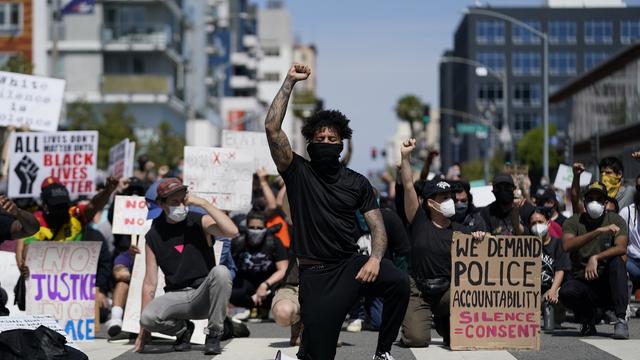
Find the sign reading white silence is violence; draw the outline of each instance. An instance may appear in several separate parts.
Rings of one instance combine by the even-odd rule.
[[[58,126],[65,87],[65,80],[28,75],[0,71],[0,119],[0,126],[13,126],[19,128],[26,127],[31,130],[40,131],[56,131]]]
[[[27,132],[13,133],[10,140],[10,161],[8,191],[10,197],[17,198],[38,198],[40,194],[40,183],[49,176],[57,177],[68,189],[71,194],[80,195],[92,195],[95,191],[95,187],[98,141],[98,131],[69,131],[67,132],[41,133]]]

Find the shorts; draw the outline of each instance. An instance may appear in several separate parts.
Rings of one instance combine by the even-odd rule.
[[[271,305],[272,310],[275,305],[282,300],[288,300],[300,307],[299,299],[298,294],[299,296],[299,286],[289,285],[284,285],[276,291],[275,295],[272,301],[272,307]]]
[[[114,260],[114,268],[119,265],[125,267],[130,271],[128,272],[132,272],[133,263],[133,259],[129,251],[123,251],[119,255],[118,254]]]

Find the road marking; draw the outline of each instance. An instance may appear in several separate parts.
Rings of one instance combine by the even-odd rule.
[[[132,349],[134,346],[127,343],[110,343],[105,339],[96,339],[92,342],[83,342],[77,343],[79,348],[92,360],[110,360],[115,358]]]
[[[442,339],[434,338],[431,345],[426,348],[411,348],[411,350],[416,359],[427,359],[450,360],[516,360],[516,358],[507,351],[501,350],[456,351],[452,351],[442,345]]]
[[[603,339],[580,339],[584,342],[623,360],[638,360],[638,349],[640,349],[640,340],[625,340]]]
[[[274,360],[278,349],[288,356],[295,358],[295,354],[298,352],[298,347],[290,347],[288,338],[239,338],[234,339],[223,348],[223,353],[213,358],[216,360]]]

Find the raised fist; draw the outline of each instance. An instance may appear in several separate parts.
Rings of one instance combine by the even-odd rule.
[[[294,63],[290,69],[289,70],[287,76],[290,80],[297,81],[301,81],[305,80],[310,76],[311,72],[311,68],[308,66],[300,64]]]
[[[18,177],[20,181],[20,194],[28,194],[32,193],[33,187],[39,168],[33,161],[31,158],[25,155],[21,160],[16,166],[14,170]]]
[[[640,151],[636,151],[631,154],[632,158],[636,160],[640,160]]]
[[[401,150],[401,154],[403,158],[409,156],[416,146],[416,140],[412,138],[407,140],[406,140],[402,143]]]
[[[10,199],[3,195],[0,195],[0,209],[6,213],[10,215],[15,217],[18,213],[18,209],[14,202]]]
[[[578,162],[573,164],[573,172],[574,176],[576,176],[582,174],[585,170],[585,168],[583,164]]]

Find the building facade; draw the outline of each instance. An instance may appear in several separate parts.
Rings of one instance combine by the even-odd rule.
[[[543,48],[541,39],[526,28],[498,18],[473,13],[473,7],[461,20],[455,33],[453,49],[445,52],[444,56],[468,59],[481,63],[490,70],[489,74],[477,72],[473,66],[443,61],[440,66],[440,108],[466,113],[491,121],[498,130],[507,130],[513,143],[529,130],[540,126],[542,122],[542,80]],[[640,7],[626,7],[622,1],[568,1],[548,1],[546,7],[498,7],[478,8],[500,13],[515,18],[548,35],[549,41],[549,93],[555,91],[574,78],[593,68],[608,57],[640,39]],[[442,113],[441,122],[441,148],[443,165],[449,167],[452,163],[478,159],[482,152],[478,150],[485,140],[478,139],[472,134],[456,134],[456,124],[467,120]],[[549,121],[557,126],[558,136],[551,141],[560,144],[565,142],[570,120],[566,104],[555,104],[549,108]],[[499,143],[502,137],[492,131],[493,143]],[[502,117],[506,108],[509,116],[505,125]],[[503,89],[503,76],[509,88]]]
[[[14,55],[20,54],[26,59],[31,60],[33,55],[32,53],[33,33],[33,13],[32,0],[21,0],[19,1],[4,1],[0,2],[0,65],[5,64],[8,59]]]

